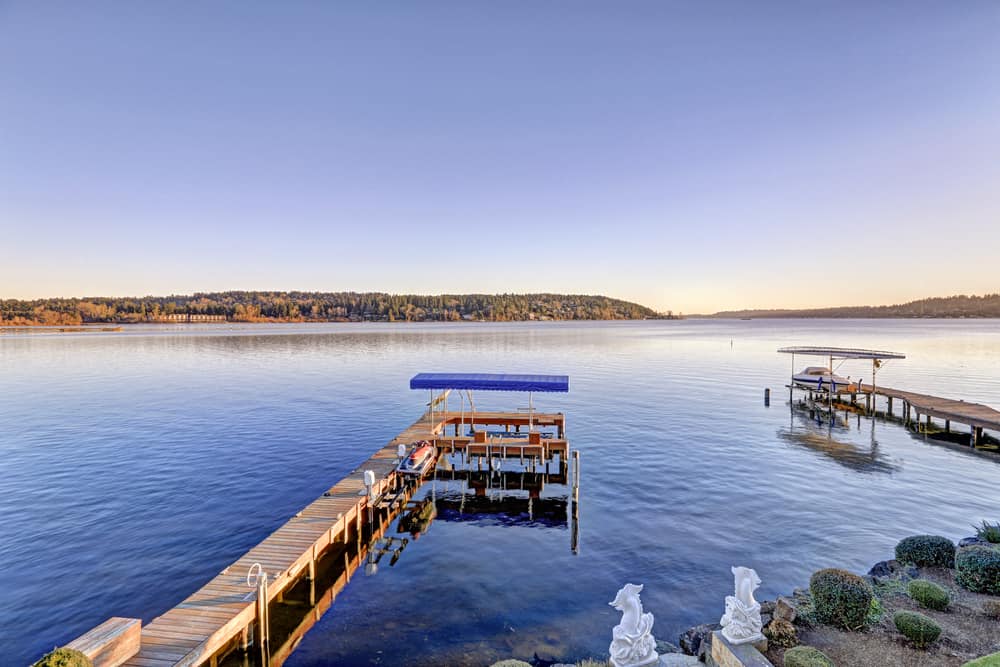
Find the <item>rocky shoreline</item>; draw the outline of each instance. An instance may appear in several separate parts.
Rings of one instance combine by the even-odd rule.
[[[796,588],[789,594],[759,602],[765,640],[754,644],[763,662],[779,667],[894,667],[1000,667],[1000,524],[989,542],[981,536],[965,537],[956,544],[944,537],[923,535],[905,538],[896,546],[896,558],[875,563],[864,576],[837,570],[824,570],[813,575],[809,588]],[[704,623],[690,627],[678,637],[677,645],[662,641],[655,642],[660,666],[718,665],[712,657],[713,633],[721,629],[719,623]],[[819,573],[842,578],[868,595],[859,624],[845,623],[841,617],[831,619],[824,607],[827,598],[814,599]],[[532,661],[504,660],[491,667],[613,667],[609,661],[588,659],[572,664],[541,660],[536,656]],[[929,590],[942,598],[924,598]]]
[[[788,665],[784,654],[790,648],[806,644],[805,640],[821,640],[820,650],[842,655],[839,660],[833,655],[826,656],[827,662],[809,662],[817,667],[832,665],[843,667],[878,665],[908,667],[912,665],[967,665],[1000,667],[1000,606],[1000,570],[994,573],[993,595],[968,591],[956,581],[954,568],[915,564],[894,558],[876,563],[861,577],[874,591],[873,604],[879,607],[869,626],[859,631],[831,630],[816,619],[812,593],[808,589],[797,588],[787,595],[780,595],[774,600],[761,601],[761,613],[766,641],[759,648],[774,666]],[[918,648],[887,621],[889,608],[916,608],[925,614],[930,612],[910,599],[906,588],[911,582],[927,580],[947,589],[951,599],[948,611],[935,614],[938,620],[947,615],[964,618],[935,644]],[[686,654],[712,666],[711,651],[712,633],[722,628],[717,622],[694,625],[679,636],[679,648]],[[899,655],[899,662],[886,662],[886,655],[870,656],[854,662],[849,656],[860,652],[844,650],[838,645],[852,642],[864,644],[885,644],[890,648],[885,653]],[[963,538],[951,546],[956,554],[971,548],[984,548],[1000,552],[1000,545],[977,536]],[[969,637],[980,630],[985,634]]]

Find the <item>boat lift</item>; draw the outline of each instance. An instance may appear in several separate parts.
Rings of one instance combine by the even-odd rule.
[[[886,361],[894,359],[905,359],[905,355],[897,352],[856,348],[799,346],[779,348],[777,352],[791,355],[792,376],[795,374],[795,355],[816,356],[828,358],[829,364],[829,370],[832,376],[834,369],[834,361],[839,360],[843,361],[857,359],[870,359],[872,363],[872,378],[871,387],[872,407],[874,411],[874,398],[877,393],[876,375],[879,369]],[[833,407],[833,396],[836,392],[831,389],[827,389],[829,408],[832,415]],[[795,387],[794,382],[790,382],[789,387],[790,400]],[[860,381],[857,385],[857,389],[862,389]]]

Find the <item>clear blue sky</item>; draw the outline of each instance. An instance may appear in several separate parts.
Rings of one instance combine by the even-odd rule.
[[[1000,291],[1000,2],[382,2],[376,3],[0,2],[0,297],[163,294],[228,289],[374,290],[418,293],[540,291],[603,293],[687,313],[728,308],[896,302],[924,296]]]

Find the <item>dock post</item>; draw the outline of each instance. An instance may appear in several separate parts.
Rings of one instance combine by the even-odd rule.
[[[925,432],[930,430],[930,429],[932,425],[931,415],[927,413],[926,418]]]
[[[944,425],[944,429],[946,433],[950,433],[950,420],[946,419]]]
[[[764,395],[764,404],[767,408],[770,404],[770,390],[769,388],[765,388]]]
[[[887,416],[892,416],[893,414],[893,400],[892,396],[888,396],[887,399]]]
[[[259,643],[261,655],[261,666],[266,667],[269,663],[269,650],[268,646],[269,636],[268,598],[267,589],[267,574],[262,571],[258,576],[257,585],[257,614]]]

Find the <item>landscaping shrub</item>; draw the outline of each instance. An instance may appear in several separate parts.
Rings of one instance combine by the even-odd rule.
[[[896,558],[899,562],[920,567],[934,566],[954,568],[955,544],[945,537],[929,535],[918,535],[905,538],[898,543],[895,549]]]
[[[919,648],[924,648],[935,641],[941,635],[941,627],[932,619],[918,612],[901,611],[894,613],[893,622],[898,630]]]
[[[962,667],[1000,667],[1000,652],[999,652],[972,660],[963,664]]]
[[[983,602],[983,611],[989,618],[1000,619],[1000,600],[989,599]]]
[[[784,648],[792,647],[798,644],[797,631],[793,624],[785,619],[775,618],[763,628],[763,633],[770,642],[775,645]]]
[[[994,595],[1000,595],[1000,550],[984,546],[978,545],[961,549],[956,557],[956,581],[962,586],[970,591]]]
[[[56,648],[34,663],[33,667],[93,667],[91,660],[83,653],[74,649],[64,648]]]
[[[979,538],[994,544],[1000,544],[1000,522],[993,524],[991,524],[984,519],[980,526],[972,526],[974,527]]]
[[[849,630],[855,630],[865,627],[874,595],[871,586],[861,577],[841,569],[824,569],[813,574],[810,580],[810,591],[812,595],[816,618],[819,622],[836,626]]]
[[[823,653],[815,648],[807,646],[799,646],[787,650],[784,654],[784,667],[835,667],[833,661]]]
[[[908,585],[908,593],[910,597],[926,608],[937,610],[942,610],[946,609],[950,601],[950,597],[947,591],[940,586],[929,581],[923,580],[913,580]]]

